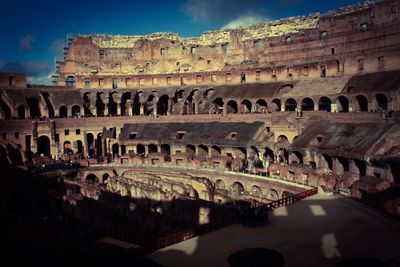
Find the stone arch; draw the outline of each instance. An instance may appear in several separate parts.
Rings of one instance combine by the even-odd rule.
[[[84,115],[87,116],[92,116],[94,115],[91,110],[92,106],[91,101],[92,94],[89,92],[85,92],[83,95],[83,101]]]
[[[332,102],[331,99],[325,96],[324,96],[320,98],[318,102],[318,110],[325,111],[326,111],[330,112],[331,110],[331,106]]]
[[[271,148],[265,147],[265,151],[263,156],[270,162],[274,162],[275,160],[275,155],[273,151],[274,150],[269,149]]]
[[[98,183],[99,181],[99,179],[95,174],[91,173],[87,175],[86,174],[85,181],[86,182],[92,184]]]
[[[267,199],[274,201],[279,199],[279,194],[277,190],[273,189],[269,189],[267,192]]]
[[[236,182],[232,184],[231,189],[231,193],[233,196],[233,197],[237,198],[242,196],[245,192],[244,187],[240,182]]]
[[[132,101],[131,99],[132,95],[130,91],[127,91],[122,94],[120,108],[122,117],[123,116],[128,116],[129,112],[128,109],[132,107],[127,107],[127,101]],[[130,106],[131,104],[133,102],[130,102]]]
[[[109,178],[110,177],[109,172],[108,174],[107,172],[103,174],[102,178],[102,182],[103,184],[106,183],[106,182]]]
[[[19,105],[17,108],[17,118],[20,119],[25,119],[26,117],[26,113],[25,106],[23,105]]]
[[[104,113],[105,109],[105,93],[103,92],[97,92],[96,97],[96,102],[95,102],[97,113],[97,117],[101,117],[105,115]]]
[[[223,111],[224,102],[222,98],[220,97],[217,98],[216,97],[212,103],[214,106],[214,112],[212,113],[217,114],[221,114]]]
[[[169,112],[169,104],[168,106],[169,100],[169,96],[165,94],[159,98],[159,99],[157,103],[157,114],[160,115],[167,115]]]
[[[77,140],[76,143],[76,147],[77,153],[82,154],[83,154],[84,150],[83,152],[83,142],[81,140]]]
[[[4,117],[6,120],[10,120],[12,119],[11,110],[9,106],[10,105],[7,105],[5,101],[0,97],[0,107],[3,112],[4,116]],[[1,115],[0,117],[1,119]]]
[[[297,151],[292,151],[291,156],[291,163],[294,163],[303,164],[303,154],[301,152]]]
[[[62,118],[67,118],[68,116],[68,110],[67,106],[63,105],[62,104],[59,108],[59,117]]]
[[[247,149],[243,147],[237,147],[236,152],[238,157],[244,159],[247,157]]]
[[[171,154],[171,150],[170,145],[166,144],[162,144],[161,147],[161,153],[162,153],[167,156],[170,156]]]
[[[98,133],[97,135],[96,142],[96,152],[97,156],[101,156],[103,153],[103,135],[102,133]]]
[[[63,154],[65,155],[74,153],[73,152],[72,145],[70,141],[65,141],[63,144]]]
[[[342,95],[337,98],[335,102],[337,106],[338,111],[341,112],[349,112],[349,101],[347,97]]]
[[[357,159],[354,159],[354,162],[357,168],[358,168],[359,176],[359,177],[366,176],[367,165],[366,165],[365,161]]]
[[[249,99],[244,99],[241,103],[241,113],[251,113],[252,111],[252,105],[251,101],[247,100]]]
[[[133,111],[132,109],[133,115],[138,116],[140,115],[141,106],[142,106],[141,100],[143,97],[143,91],[140,91],[136,93],[134,98],[133,101]]]
[[[388,109],[389,104],[388,97],[384,94],[380,93],[375,95],[376,107],[381,110],[383,111],[387,111]]]
[[[51,118],[55,117],[54,116],[54,110],[53,106],[52,101],[48,92],[41,92],[42,98],[44,101],[45,102],[48,113],[48,116]]]
[[[93,133],[87,133],[86,136],[87,144],[88,148],[87,146],[89,157],[90,157],[94,156],[95,152],[95,146],[94,137]]]
[[[65,85],[68,86],[74,87],[75,85],[76,80],[74,76],[70,75],[71,76],[67,76],[65,79]]]
[[[320,164],[322,168],[329,169],[331,172],[333,169],[333,161],[332,157],[326,154],[323,154],[320,161]]]
[[[278,153],[277,157],[279,162],[286,163],[288,163],[289,158],[289,154],[287,150],[288,149],[282,148],[280,148],[278,152]]]
[[[30,115],[31,118],[33,119],[40,118],[42,115],[40,111],[40,109],[39,104],[40,106],[39,100],[33,97],[29,98],[27,98],[26,101],[29,107]]]
[[[118,143],[114,143],[112,146],[112,154],[113,158],[117,157],[119,154],[119,145]]]
[[[214,156],[220,156],[221,154],[221,148],[219,146],[213,145],[211,148],[211,155]]]
[[[153,93],[148,96],[145,106],[145,115],[150,115],[154,112],[155,112],[154,108],[157,108],[156,103],[157,105],[157,98],[156,93]]]
[[[157,153],[158,151],[157,145],[153,144],[149,144],[148,146],[148,150],[149,154],[152,153]]]
[[[136,150],[137,154],[145,154],[145,146],[142,144],[137,144],[136,146]]]
[[[256,185],[253,185],[251,188],[250,193],[251,195],[259,197],[262,197],[262,191],[260,187]]]
[[[288,98],[285,102],[285,111],[295,111],[297,108],[297,101],[293,98]]]
[[[256,102],[256,112],[263,113],[267,113],[268,111],[268,106],[267,102],[263,99],[258,99]]]
[[[74,105],[73,107],[72,105],[71,111],[72,117],[79,117],[80,115],[81,109],[79,105]]]
[[[277,111],[277,112],[281,111],[281,100],[279,99],[273,99],[271,103],[271,111],[273,112]]]
[[[234,114],[238,113],[238,106],[236,101],[234,100],[229,100],[226,105],[226,110],[227,114]]]
[[[314,103],[313,99],[309,97],[305,97],[301,102],[301,110],[304,111],[313,111],[314,109]]]
[[[108,105],[107,103],[108,109],[108,115],[113,116],[117,116],[118,114],[118,102],[119,94],[117,91],[113,91],[109,93],[108,98]]]
[[[282,134],[283,135],[279,135],[276,140],[276,143],[282,143],[284,142],[289,143],[287,136]]]
[[[362,95],[357,95],[355,98],[354,102],[355,106],[355,111],[359,111],[366,112],[368,111],[368,100],[366,96]]]
[[[191,144],[187,144],[189,145],[186,145],[186,153],[188,153],[194,155],[195,155],[196,151],[195,146]]]
[[[37,150],[39,155],[50,156],[50,140],[48,136],[44,135],[43,135],[39,137],[37,141]]]
[[[207,146],[202,144],[198,146],[198,155],[204,156],[208,156],[209,150]]]
[[[220,179],[218,179],[215,183],[215,188],[218,189],[222,190],[226,190],[226,187],[224,181]]]

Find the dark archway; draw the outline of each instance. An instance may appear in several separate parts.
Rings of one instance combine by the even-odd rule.
[[[263,113],[267,113],[268,111],[268,107],[267,103],[264,99],[260,99],[258,100],[257,100],[256,104],[256,108],[257,112]]]
[[[113,158],[114,158],[119,155],[119,144],[115,143],[112,145],[112,154]]]
[[[186,146],[186,153],[188,153],[194,155],[195,155],[196,150],[194,145],[189,144],[187,145]]]
[[[220,179],[215,182],[215,187],[216,189],[225,190],[226,188],[225,183]]]
[[[326,111],[330,112],[331,110],[331,103],[332,103],[330,99],[329,98],[324,96],[325,97],[321,97],[319,100],[318,106],[318,110],[325,111]]]
[[[37,141],[37,150],[39,155],[48,156],[50,156],[50,139],[46,136],[40,136]]]
[[[77,153],[82,154],[83,154],[83,142],[81,140],[77,140],[76,143],[76,147]]]
[[[303,99],[301,103],[301,110],[304,111],[313,111],[314,109],[314,102],[311,98],[307,97]]]
[[[142,144],[137,144],[136,148],[137,154],[145,154],[145,146]]]
[[[374,97],[376,98],[377,108],[383,111],[387,111],[388,109],[388,98],[383,94],[378,94]]]
[[[157,105],[157,114],[160,115],[167,115],[168,113],[168,108],[169,96],[164,94],[160,97],[158,102]]]
[[[81,109],[79,105],[74,105],[71,109],[72,117],[79,117],[80,115],[80,113]]]
[[[95,184],[97,181],[98,183],[98,177],[94,174],[89,174],[85,177],[85,181],[88,183]]]
[[[90,157],[94,156],[95,152],[94,145],[94,135],[91,133],[87,133],[86,138],[87,139],[88,151],[89,157]]]
[[[30,110],[30,117],[33,119],[40,118],[42,115],[40,111],[39,104],[39,100],[35,98],[27,98],[26,100]]]
[[[337,107],[339,112],[349,112],[349,101],[347,97],[345,96],[339,96],[336,102]]]
[[[169,145],[167,144],[162,144],[161,147],[161,153],[163,153],[165,155],[170,156],[171,154],[171,150]]]
[[[252,111],[252,104],[249,100],[245,99],[241,102],[241,113],[251,113]]]
[[[73,76],[67,76],[65,80],[65,85],[68,86],[73,86],[71,87],[75,86],[75,77]]]
[[[26,114],[25,113],[25,107],[24,105],[20,105],[19,107],[18,105],[17,112],[17,118],[20,119],[25,119]]]
[[[104,100],[105,94],[102,92],[98,92],[96,96],[96,104],[95,102],[97,113],[97,117],[101,117],[104,116],[104,112],[105,108]]]
[[[61,107],[60,105],[59,112],[59,117],[62,118],[67,118],[68,114],[68,111],[67,106],[63,105]]]
[[[277,112],[281,111],[281,100],[277,99],[273,99],[271,103],[272,105],[272,110],[270,111],[277,111]]]
[[[222,99],[223,98],[216,98],[212,103],[214,104],[215,112],[215,114],[221,114],[223,112],[223,108],[224,102]]]
[[[108,110],[108,114],[111,116],[117,116],[118,114],[118,104],[116,100],[117,98],[118,100],[118,92],[111,92],[109,93]]]
[[[121,109],[121,115],[124,116],[128,116],[129,114],[129,112],[127,106],[127,101],[130,100],[131,100],[131,92],[125,92],[122,94],[120,107]]]
[[[72,154],[73,152],[72,145],[70,141],[65,141],[63,144],[63,154],[65,155]]]
[[[245,192],[244,187],[240,182],[234,182],[236,183],[232,184],[231,188],[231,192],[233,196],[233,197],[237,198],[242,196]]]
[[[4,113],[4,116],[6,120],[11,120],[12,116],[11,114],[11,110],[8,105],[4,102],[2,98],[0,96],[0,106]]]
[[[149,144],[148,147],[149,154],[152,153],[157,153],[158,151],[157,145],[153,144]]]
[[[290,98],[285,101],[285,111],[295,111],[297,107],[297,103],[295,99],[291,98]]]
[[[231,100],[227,102],[227,106],[226,108],[227,114],[234,114],[238,113],[238,106],[236,102],[237,101]]]
[[[368,99],[363,95],[357,95],[355,100],[356,107],[356,111],[368,112]]]

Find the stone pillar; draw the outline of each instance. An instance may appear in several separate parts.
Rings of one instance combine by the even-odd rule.
[[[140,116],[144,116],[144,104],[141,103],[140,106]]]
[[[281,110],[282,112],[286,111],[285,108],[285,104],[283,103],[281,103]]]
[[[143,146],[145,147],[145,154],[148,155],[149,153],[149,149],[148,145]]]
[[[106,104],[104,108],[104,116],[108,116],[109,112],[107,104]]]
[[[117,102],[117,116],[121,116],[121,103]]]
[[[87,138],[87,133],[85,130],[83,133],[83,155],[84,157],[88,157],[89,155],[89,150]]]

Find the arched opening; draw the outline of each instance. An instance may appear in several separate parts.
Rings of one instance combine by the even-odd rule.
[[[143,92],[137,92],[133,100],[133,115],[135,116],[139,116],[140,114],[140,109],[142,104],[141,104],[140,100],[143,95]]]
[[[50,156],[50,139],[46,136],[40,136],[37,141],[37,150],[39,155],[44,156]]]
[[[73,152],[72,145],[70,141],[65,141],[63,144],[63,154],[65,155],[72,154]]]
[[[357,95],[355,100],[356,107],[356,111],[368,112],[368,102],[367,98],[363,95]]]
[[[387,97],[383,94],[377,94],[375,98],[376,98],[376,101],[378,110],[385,111],[389,110],[388,109],[388,101]]]
[[[119,154],[119,144],[115,143],[112,145],[112,154],[113,158],[117,157]]]
[[[107,182],[110,176],[108,173],[104,173],[102,177],[102,182],[103,184]]]
[[[30,98],[26,99],[26,100],[30,110],[30,117],[33,119],[40,118],[42,115],[40,111],[39,104],[39,100],[35,98]]]
[[[279,199],[279,195],[277,191],[273,189],[269,189],[271,190],[268,190],[267,197],[268,200],[270,200],[274,201]]]
[[[226,188],[225,183],[223,181],[219,179],[219,180],[216,181],[215,185],[216,189],[225,190]]]
[[[366,171],[367,167],[365,161],[360,160],[358,159],[354,159],[354,162],[356,166],[358,169],[359,173],[359,177],[367,176],[366,175]]]
[[[295,99],[291,98],[290,98],[285,101],[285,110],[288,111],[295,111],[297,107],[297,103]]]
[[[94,174],[88,174],[85,178],[85,180],[87,183],[94,184],[98,181],[98,177]]]
[[[319,100],[318,106],[318,110],[325,111],[326,111],[330,112],[331,110],[331,100],[327,97],[321,97]]]
[[[221,154],[221,148],[217,146],[215,146],[215,145],[211,147],[211,155],[214,156],[220,156]]]
[[[91,133],[87,133],[86,138],[87,139],[88,151],[89,157],[90,157],[94,156],[95,152],[94,141],[94,135]]]
[[[241,197],[245,192],[244,187],[240,182],[236,182],[232,184],[231,189],[232,196],[236,198]]]
[[[93,116],[93,115],[90,109],[91,107],[91,103],[90,96],[91,98],[91,93],[85,93],[83,96],[83,101],[84,115],[87,116]]]
[[[103,146],[102,137],[102,133],[98,133],[96,141],[96,152],[97,156],[101,156],[103,153]]]
[[[337,107],[339,112],[349,112],[349,101],[347,97],[345,96],[339,96],[336,102]]]
[[[329,169],[332,173],[333,167],[333,162],[332,157],[328,156],[330,155],[324,154],[323,155],[321,159],[321,162],[320,163],[322,168]]]
[[[199,145],[198,154],[200,156],[204,156],[204,157],[208,156],[208,147],[204,145]]]
[[[194,145],[189,144],[187,145],[186,146],[186,153],[188,153],[194,155],[195,155],[195,152],[196,150]]]
[[[118,114],[118,92],[110,92],[109,96],[108,109],[108,114],[111,116],[117,116]]]
[[[104,116],[105,105],[104,102],[105,97],[105,93],[101,92],[98,92],[96,96],[96,103],[97,117],[101,117]]]
[[[236,152],[236,156],[240,158],[245,159],[247,158],[247,149],[243,147],[237,147]]]
[[[19,107],[18,105],[17,111],[17,115],[18,119],[25,119],[25,107],[24,105],[20,105]]]
[[[131,108],[127,106],[127,101],[129,100],[131,101],[131,92],[124,92],[121,98],[121,107],[120,105],[121,111],[121,115],[124,116],[128,116],[129,114],[128,108]],[[132,102],[130,102],[130,106],[132,103]]]
[[[303,154],[298,151],[293,151],[291,155],[291,163],[299,164],[303,164]]]
[[[1,109],[4,113],[4,118],[7,120],[11,120],[11,110],[8,105],[4,102],[2,98],[0,96],[0,105]]]
[[[288,163],[289,154],[287,150],[284,148],[280,148],[278,154],[278,161],[282,163]]]
[[[214,108],[215,112],[213,113],[217,114],[221,114],[223,112],[223,108],[224,102],[222,99],[223,98],[216,98],[212,103],[214,104]]]
[[[250,194],[254,196],[261,197],[262,197],[262,192],[260,187],[255,185],[254,184],[251,188]]]
[[[141,155],[145,154],[145,146],[141,144],[137,144],[136,148],[137,152],[137,154]]]
[[[81,110],[80,106],[76,105],[74,105],[71,109],[72,117],[79,117],[80,115],[80,110]]]
[[[147,98],[147,100],[145,106],[145,115],[149,115],[153,114],[155,106],[155,100],[156,96],[152,94]]]
[[[160,115],[167,115],[168,113],[168,108],[169,96],[164,94],[160,97],[158,102],[157,105],[157,114]]]
[[[248,100],[246,99],[241,102],[241,113],[251,113],[252,111],[252,103]]]
[[[171,157],[171,150],[170,145],[166,144],[162,144],[161,147],[161,153],[165,155],[166,157],[166,161],[170,161],[171,160],[170,155]]]
[[[263,156],[266,158],[269,163],[271,163],[275,161],[275,156],[273,150],[269,149],[271,148],[265,147],[265,152]]]
[[[271,103],[272,106],[271,109],[272,112],[277,112],[281,111],[281,100],[277,99],[273,99]]]
[[[301,110],[304,111],[313,111],[314,109],[314,102],[311,98],[307,97],[303,99],[301,103]]]
[[[338,157],[338,162],[337,166],[339,167],[336,167],[342,169],[339,171],[348,172],[349,170],[349,160],[343,157]],[[337,172],[339,175],[343,173],[341,172]]]
[[[287,143],[287,144],[289,143],[288,138],[284,135],[279,135],[276,142],[279,143]]]
[[[82,154],[83,154],[83,144],[81,140],[77,140],[76,143],[76,147],[77,153]]]
[[[268,107],[267,102],[263,99],[259,99],[258,101],[257,99],[256,106],[256,111],[260,113],[267,113],[268,111]]]
[[[234,114],[238,113],[238,106],[236,102],[237,101],[231,100],[227,102],[227,106],[226,108],[227,114]]]
[[[149,154],[150,153],[157,153],[158,151],[157,145],[153,144],[149,144],[148,147]]]
[[[70,86],[74,87],[75,85],[75,77],[73,76],[67,76],[65,80],[65,84],[66,86]]]
[[[67,106],[62,105],[61,107],[60,105],[59,112],[59,117],[62,118],[67,118],[68,114],[68,111]]]

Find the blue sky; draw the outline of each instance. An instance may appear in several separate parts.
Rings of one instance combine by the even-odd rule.
[[[280,18],[297,15],[307,15],[313,12],[319,12],[324,13],[335,8],[359,2],[352,0],[321,0],[317,2],[313,0],[202,0],[183,0],[169,1],[165,0],[141,1],[117,0],[111,1],[95,0],[71,0],[67,1],[35,0],[4,0],[0,12],[0,71],[27,72],[30,82],[37,83],[49,83],[48,77],[53,70],[55,58],[61,55],[63,44],[66,40],[67,34],[107,33],[112,34],[146,34],[154,32],[175,32],[185,37],[200,36],[202,32],[209,30],[216,30],[228,25],[237,25]]]

